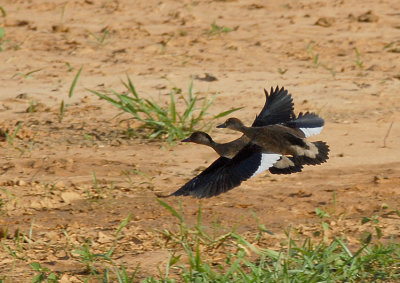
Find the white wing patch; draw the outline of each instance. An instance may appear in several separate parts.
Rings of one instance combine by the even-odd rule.
[[[321,132],[323,128],[324,127],[315,127],[313,128],[300,128],[300,129],[304,134],[306,138],[311,136],[314,135],[321,133]]]
[[[281,155],[282,154],[266,153],[262,153],[261,156],[261,160],[260,164],[258,168],[253,174],[251,177],[253,177],[267,170],[271,167],[272,167],[274,163],[280,159]]]

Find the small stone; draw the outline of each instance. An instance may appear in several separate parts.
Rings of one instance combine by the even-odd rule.
[[[49,112],[50,110],[51,109],[44,104],[42,103],[34,103],[36,104],[32,104],[24,111],[28,113],[39,112]]]
[[[39,210],[43,207],[42,206],[40,202],[36,200],[32,200],[34,201],[31,201],[30,208],[34,209]]]
[[[28,99],[28,97],[27,93],[21,93],[17,95],[16,98],[19,99]]]
[[[102,243],[100,244],[108,243],[113,241],[113,238],[107,235],[102,232],[100,232],[99,231],[98,236],[97,242]]]
[[[59,250],[55,252],[55,256],[59,259],[61,259],[66,258],[67,254],[64,250]]]
[[[388,176],[384,175],[375,175],[374,178],[373,182],[376,184],[381,184],[379,183],[385,182],[383,181],[389,179]]]
[[[36,169],[42,167],[44,165],[44,161],[41,159],[38,160],[32,163],[34,164],[30,165],[32,166],[32,168]]]
[[[331,17],[322,17],[318,19],[315,23],[315,25],[316,25],[324,27],[329,27],[333,25],[335,21],[335,19]]]
[[[363,14],[362,14],[357,18],[358,22],[377,22],[379,19],[380,18],[376,15],[370,10]]]
[[[63,181],[57,181],[54,185],[55,187],[60,188],[65,188],[66,185],[65,184]]]
[[[79,193],[73,192],[63,192],[62,194],[61,192],[61,197],[63,201],[67,204],[71,203],[72,201],[81,199],[82,198]]]
[[[16,185],[19,186],[26,186],[27,184],[25,181],[21,180],[17,180]]]
[[[52,242],[57,242],[59,238],[59,236],[57,232],[53,231],[48,231],[50,232],[46,233],[46,238]]]
[[[76,278],[77,277],[66,275],[68,274],[64,274],[58,281],[58,282],[63,283],[78,282],[80,281]]]
[[[91,100],[88,96],[84,96],[81,100],[82,103],[87,103],[91,102]]]

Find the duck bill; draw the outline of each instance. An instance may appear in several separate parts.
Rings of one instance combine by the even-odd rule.
[[[186,138],[186,139],[181,140],[181,142],[191,142],[191,139],[190,138]]]
[[[222,124],[221,124],[215,127],[218,128],[226,128],[226,124],[224,123]]]

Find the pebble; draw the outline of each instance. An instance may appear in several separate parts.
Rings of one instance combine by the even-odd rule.
[[[21,180],[17,180],[16,183],[17,186],[26,186],[27,184],[25,181]]]
[[[61,192],[61,197],[63,201],[67,204],[71,203],[72,201],[77,200],[82,198],[79,193],[73,192],[63,192],[62,194]]]

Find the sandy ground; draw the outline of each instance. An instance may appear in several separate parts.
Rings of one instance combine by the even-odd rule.
[[[192,79],[208,73],[218,79],[211,82],[193,79],[195,93],[201,97],[219,94],[208,112],[215,114],[233,107],[245,107],[236,116],[250,124],[264,103],[263,87],[285,86],[294,97],[296,111],[315,111],[327,121],[323,133],[316,138],[327,142],[331,149],[329,162],[320,166],[307,166],[302,173],[283,176],[264,174],[223,195],[202,201],[204,226],[211,227],[215,221],[227,229],[237,226],[239,232],[251,235],[257,232],[253,214],[276,236],[266,236],[263,247],[278,248],[287,227],[294,227],[302,234],[312,236],[314,231],[319,230],[321,221],[315,214],[316,206],[330,213],[328,237],[346,234],[351,243],[357,243],[362,231],[373,231],[371,224],[361,225],[361,218],[377,215],[385,240],[399,235],[400,223],[395,211],[399,209],[400,165],[400,64],[400,2],[396,0],[361,1],[269,1],[265,3],[254,1],[126,1],[16,1],[4,0],[1,5],[7,13],[0,21],[6,33],[0,43],[0,136],[1,233],[7,235],[0,250],[0,275],[13,282],[24,282],[34,274],[28,263],[37,261],[62,275],[63,282],[78,281],[85,277],[85,267],[72,251],[90,238],[95,250],[101,251],[110,246],[119,224],[130,212],[133,218],[123,231],[115,253],[118,263],[125,263],[131,271],[141,262],[140,278],[157,273],[157,265],[163,268],[169,254],[153,231],[176,228],[176,219],[156,201],[156,196],[171,193],[216,159],[216,154],[208,148],[192,144],[174,144],[125,137],[127,123],[118,123],[129,116],[115,117],[120,111],[90,93],[87,89],[123,91],[121,80],[128,74],[141,94],[167,104],[169,91],[175,86],[185,93]],[[188,223],[195,221],[199,201],[191,198],[162,199],[176,208],[180,199]],[[213,130],[212,135],[218,142],[234,139],[237,134],[222,130]],[[83,69],[72,98],[67,98],[71,83],[81,65]],[[31,237],[29,242],[21,245],[13,235],[19,231]],[[213,22],[233,31],[209,34]],[[58,116],[61,100],[68,104],[63,121],[59,122]],[[18,122],[23,122],[13,141],[6,139],[17,129]],[[93,171],[97,175],[98,189],[93,185]],[[26,112],[31,104],[36,105],[34,113]]]

